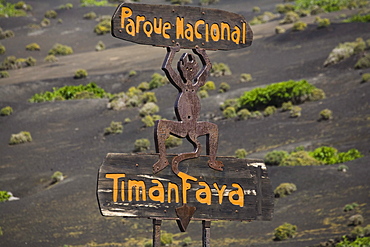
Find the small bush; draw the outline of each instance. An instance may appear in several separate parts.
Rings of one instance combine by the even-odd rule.
[[[159,110],[158,104],[157,106],[156,104],[152,102],[149,102],[144,105],[143,106],[139,111],[140,116],[145,117],[143,116],[152,115],[158,112]]]
[[[145,116],[140,120],[144,123],[145,127],[153,127],[155,124],[155,122],[152,116],[151,115],[147,115]]]
[[[261,11],[260,7],[256,6],[255,5],[252,9],[252,12],[255,13],[260,13]]]
[[[246,158],[247,154],[247,151],[243,148],[241,149],[237,149],[235,152],[235,157],[241,159],[242,159]]]
[[[366,46],[366,44],[362,38],[358,38],[353,42],[349,42],[341,43],[338,45],[333,49],[324,63],[324,67],[331,65],[336,64],[348,58],[354,54],[360,53],[361,52],[365,50]]]
[[[0,55],[4,54],[6,51],[6,50],[5,46],[0,44]]]
[[[122,122],[118,122],[112,121],[110,124],[110,126],[105,128],[104,131],[104,135],[115,134],[119,134],[123,132],[123,127]]]
[[[358,214],[354,215],[352,215],[348,220],[348,226],[357,226],[363,224],[364,219],[362,215]]]
[[[363,69],[370,68],[370,53],[367,53],[359,59],[356,63],[354,67],[356,68],[354,69]]]
[[[282,160],[289,156],[289,154],[285,151],[281,151],[275,150],[270,152],[269,152],[265,155],[264,160],[264,161],[266,165],[277,166],[282,162]]]
[[[129,77],[132,77],[137,75],[137,72],[135,70],[131,70],[129,73]],[[146,82],[144,82],[148,84],[148,85],[145,90],[148,90],[149,88],[149,84]]]
[[[51,19],[49,18],[56,19],[57,15],[57,12],[53,10],[49,10],[45,12],[44,17],[46,18],[48,18]]]
[[[259,119],[263,118],[263,116],[261,112],[259,111],[255,111],[251,112],[251,114],[249,118],[254,119]]]
[[[229,91],[230,89],[230,85],[228,83],[224,82],[222,82],[219,87],[219,93],[223,93]]]
[[[323,18],[323,19],[319,17],[316,17],[315,19],[315,23],[316,23],[318,28],[324,28],[330,26],[331,23],[329,19],[327,18]]]
[[[220,105],[220,109],[223,110],[230,106],[236,108],[234,109],[238,109],[239,107],[239,103],[238,99],[226,99],[228,100],[224,100],[226,101]]]
[[[100,51],[105,50],[106,47],[103,41],[99,41],[97,45],[95,47],[95,51]]]
[[[208,98],[209,96],[208,91],[206,90],[201,89],[203,90],[199,90],[197,94],[199,98]]]
[[[149,149],[150,147],[150,141],[148,139],[144,138],[140,139],[137,139],[134,144],[134,152],[141,152]]]
[[[73,8],[73,4],[71,3],[67,3],[58,7],[60,8],[58,9],[64,9],[68,10]]]
[[[281,23],[279,24],[287,24],[294,23],[298,21],[299,21],[300,18],[298,14],[292,11],[288,11],[290,12],[287,12],[283,20],[279,22]]]
[[[285,240],[290,238],[294,238],[296,234],[297,228],[297,226],[289,223],[284,223],[284,224],[276,228],[275,229],[274,236],[274,240],[277,241]]]
[[[36,43],[30,43],[32,44],[28,44],[26,47],[26,50],[31,51],[38,51],[40,50],[40,46]]]
[[[68,55],[73,54],[73,50],[70,46],[64,45],[57,43],[49,50],[48,55]]]
[[[84,14],[83,18],[86,19],[91,20],[97,18],[97,16],[95,12],[91,12]]]
[[[0,191],[0,202],[4,202],[9,200],[8,199],[12,196],[6,191]]]
[[[347,23],[358,22],[362,22],[367,23],[365,22],[370,22],[370,14],[362,15],[359,14],[355,15],[351,17],[350,17],[343,21],[343,22]]]
[[[345,172],[350,168],[346,165],[342,164],[338,166],[337,171],[344,172]]]
[[[243,83],[245,82],[249,82],[252,81],[252,77],[251,74],[243,73],[242,73],[239,78],[239,81]]]
[[[242,109],[237,112],[237,117],[238,115],[239,120],[244,120],[248,119],[251,115],[251,112],[248,110],[246,109]]]
[[[299,21],[295,23],[294,22],[293,29],[291,30],[296,31],[302,31],[306,29],[307,28],[307,24],[305,22]]]
[[[343,209],[344,212],[348,212],[353,210],[359,206],[357,203],[354,203],[350,204],[346,204]]]
[[[323,109],[325,110],[320,111],[319,116],[320,114],[320,120],[329,120],[333,118],[332,113],[332,111],[328,109]]]
[[[237,116],[235,108],[230,106],[231,107],[227,107],[224,111],[223,109],[223,116],[226,118],[233,118]]]
[[[8,106],[4,107],[0,110],[0,116],[8,116],[12,114],[13,112],[13,111],[12,107]]]
[[[101,21],[95,26],[94,31],[97,35],[103,35],[107,33],[110,33],[111,31],[111,21],[106,19],[104,19]]]
[[[52,62],[57,62],[58,60],[58,58],[54,55],[47,55],[44,59],[45,62],[54,63]]]
[[[56,183],[64,180],[64,176],[62,172],[58,171],[56,171],[56,173],[55,171],[51,177],[51,184],[55,184]]]
[[[361,80],[362,83],[369,82],[370,80],[370,73],[364,73],[362,76],[362,82]]]
[[[232,73],[228,65],[227,65],[223,63],[214,63],[210,72],[210,75],[213,76],[218,77],[227,75],[231,75]]]
[[[287,102],[282,103],[281,111],[283,112],[287,111],[291,111],[293,107],[293,105],[291,101]]]
[[[79,79],[86,78],[88,75],[87,71],[83,69],[79,69],[77,70],[76,70],[74,75],[74,79]]]
[[[32,142],[32,138],[30,132],[24,131],[19,132],[21,133],[16,134],[12,134],[9,143],[10,145],[14,145],[28,142]]]
[[[216,88],[215,83],[212,81],[208,81],[199,89],[202,90],[207,90],[205,91],[215,90]]]
[[[320,165],[323,163],[309,155],[309,153],[305,151],[299,151],[291,154],[287,157],[286,157],[281,161],[280,166],[305,166]]]
[[[302,111],[301,107],[297,106],[293,106],[291,110],[290,111],[290,117],[292,118],[296,118],[301,116],[301,109]]]
[[[314,88],[309,96],[309,100],[312,101],[317,101],[325,98],[326,97],[325,92],[321,89],[315,88],[315,90]]]
[[[275,7],[277,12],[281,14],[282,14],[286,13],[290,11],[294,11],[295,7],[293,4],[277,4]]]
[[[266,108],[265,109],[263,113],[264,116],[266,117],[274,114],[276,111],[277,110],[275,106],[269,106]]]
[[[291,183],[281,183],[274,191],[275,197],[280,198],[284,197],[291,194],[297,190],[297,188],[295,184]]]
[[[276,26],[275,29],[275,33],[277,34],[281,34],[286,32],[286,29],[282,28],[284,27]]]
[[[80,0],[81,6],[83,7],[100,6],[109,6],[109,4],[108,0]]]
[[[167,148],[171,148],[176,147],[182,145],[183,142],[182,138],[179,138],[172,135],[170,135],[165,141],[165,147]]]
[[[153,89],[158,88],[166,84],[167,82],[166,77],[161,75],[162,74],[156,73],[155,72],[152,76],[150,81],[149,84],[150,89]]]
[[[44,19],[40,22],[40,26],[42,27],[46,27],[50,25],[51,23],[49,19],[47,18],[42,18]]]
[[[279,15],[276,15],[271,12],[270,12],[267,11],[262,14],[258,16],[254,17],[253,18],[249,23],[251,25],[256,25],[260,24],[265,23],[277,17]]]
[[[0,78],[8,78],[10,76],[8,72],[6,71],[0,71]]]

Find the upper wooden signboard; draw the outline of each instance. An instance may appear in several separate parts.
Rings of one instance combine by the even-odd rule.
[[[122,3],[116,10],[112,18],[112,34],[114,37],[140,44],[159,46],[171,46],[177,43],[183,48],[194,48],[197,46],[201,48],[213,50],[230,50],[248,47],[252,44],[253,36],[252,30],[243,16],[238,14],[221,10],[186,6],[158,5]]]

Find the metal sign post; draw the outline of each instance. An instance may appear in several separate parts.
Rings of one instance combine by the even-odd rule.
[[[179,91],[175,106],[177,121],[167,120],[157,120],[154,132],[157,154],[122,154],[108,153],[99,171],[97,194],[100,210],[103,216],[114,216],[153,219],[153,247],[160,247],[160,232],[162,220],[176,220],[181,231],[185,231],[192,220],[202,221],[202,239],[204,247],[210,247],[210,226],[212,220],[271,220],[273,212],[273,193],[265,164],[261,160],[239,159],[231,157],[217,157],[218,141],[218,127],[214,123],[198,121],[200,114],[200,100],[197,95],[198,89],[205,84],[212,66],[205,50],[223,50],[238,49],[250,46],[253,38],[253,33],[243,16],[220,10],[180,6],[122,3],[115,12],[112,18],[112,36],[139,44],[161,46],[166,47],[167,51],[162,68],[171,84]],[[194,146],[193,151],[176,155],[170,155],[166,153],[165,141],[170,135],[185,138]],[[184,52],[177,64],[177,72],[172,66],[174,55],[182,49],[192,49],[194,54]],[[206,135],[206,156],[201,155],[202,146],[197,137]],[[201,64],[197,64],[197,57]],[[172,169],[166,169],[168,165]]]

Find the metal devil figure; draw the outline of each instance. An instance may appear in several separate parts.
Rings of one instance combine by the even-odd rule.
[[[179,91],[175,106],[177,121],[159,120],[155,124],[154,137],[157,154],[136,154],[108,153],[101,166],[99,172],[97,193],[100,209],[103,216],[114,216],[153,219],[153,246],[159,246],[161,220],[176,220],[181,231],[186,231],[191,220],[201,220],[203,224],[203,246],[209,246],[210,222],[214,220],[271,220],[273,212],[273,193],[266,167],[262,160],[240,159],[229,157],[217,157],[218,143],[218,128],[216,124],[199,120],[201,106],[197,93],[199,88],[205,84],[212,66],[206,50],[225,50],[238,49],[250,46],[253,38],[253,33],[243,16],[225,11],[195,7],[122,3],[115,12],[112,18],[112,35],[117,38],[140,44],[166,47],[167,51],[162,68],[171,84]],[[185,138],[194,146],[193,152],[177,154],[166,154],[165,140],[171,135]],[[177,69],[173,69],[173,58],[182,49],[191,49],[193,53],[184,52],[177,63]],[[202,146],[198,139],[199,136],[206,136],[206,155],[201,155]]]

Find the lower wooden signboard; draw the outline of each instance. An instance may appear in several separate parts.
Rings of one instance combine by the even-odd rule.
[[[207,164],[208,156],[202,156],[181,162],[179,168],[180,172],[176,175],[169,166],[155,175],[152,172],[152,166],[158,159],[158,154],[134,154],[108,153],[100,168],[98,178],[97,193],[100,209],[103,216],[115,216],[141,218],[178,219],[179,208],[187,207],[193,209],[191,220],[272,220],[274,198],[270,180],[268,176],[266,167],[262,160],[238,159],[231,157],[218,157],[217,159],[224,163],[224,171],[218,171],[211,169]],[[169,155],[170,160],[175,155]]]

